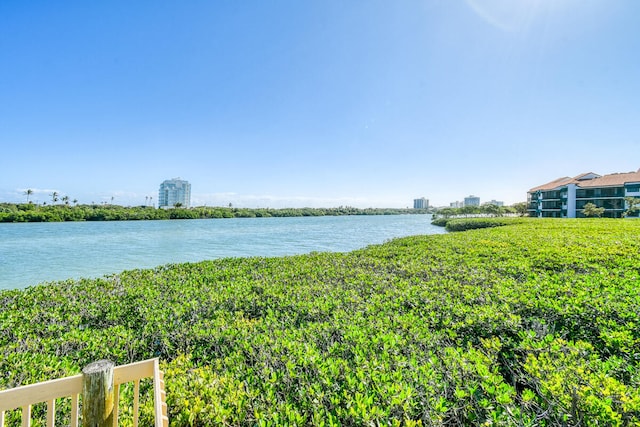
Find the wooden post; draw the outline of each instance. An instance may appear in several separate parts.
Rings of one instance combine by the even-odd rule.
[[[83,368],[82,414],[83,426],[88,427],[113,427],[114,391],[114,386],[113,382],[114,374],[114,363],[107,360],[101,360],[92,363]]]

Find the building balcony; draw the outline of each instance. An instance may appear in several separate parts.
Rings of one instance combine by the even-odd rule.
[[[576,200],[599,200],[606,199],[610,200],[615,199],[622,199],[625,197],[621,195],[622,196],[603,196],[583,197],[576,197]]]

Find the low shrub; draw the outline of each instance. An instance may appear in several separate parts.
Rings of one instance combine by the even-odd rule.
[[[450,219],[446,222],[445,226],[448,231],[452,232],[495,227],[507,225],[509,221],[503,218],[459,218],[455,219]]]
[[[447,222],[451,220],[450,218],[443,217],[439,217],[432,220],[431,224],[436,226],[445,227],[447,223]]]

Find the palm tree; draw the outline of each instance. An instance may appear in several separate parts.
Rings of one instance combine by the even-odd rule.
[[[33,194],[33,190],[29,189],[27,189],[24,193],[27,197],[27,203],[30,203],[29,199],[32,194]]]
[[[77,207],[78,202],[78,201],[79,200],[75,199],[74,198],[73,202]]]
[[[64,205],[69,205],[69,196],[66,196],[66,195],[62,197],[62,201],[66,204]]]
[[[58,200],[59,192],[58,194],[55,190],[51,195],[52,199],[52,202],[55,204]]]

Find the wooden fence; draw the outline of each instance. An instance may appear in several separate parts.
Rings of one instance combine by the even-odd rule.
[[[83,369],[83,374],[73,376],[0,391],[0,427],[5,427],[5,411],[21,408],[22,420],[22,427],[31,427],[31,406],[37,403],[46,402],[47,406],[46,417],[46,426],[51,427],[56,426],[55,413],[55,399],[71,397],[71,427],[79,426],[80,411],[80,401],[82,401],[82,425],[118,426],[118,409],[120,385],[132,382],[134,387],[133,400],[133,426],[138,427],[139,409],[140,380],[146,378],[152,378],[153,383],[155,427],[168,427],[166,399],[164,388],[163,372],[159,368],[159,360],[156,358],[130,364],[115,367],[111,364],[110,369],[104,377],[112,384],[105,383],[105,387],[112,391],[111,401],[108,405],[108,422],[103,421],[95,422],[93,418],[86,419],[88,412],[86,403],[96,400],[95,393],[87,389],[87,385],[90,381],[87,374],[87,369],[94,363]],[[108,365],[109,361],[101,361],[96,363],[104,362]]]

